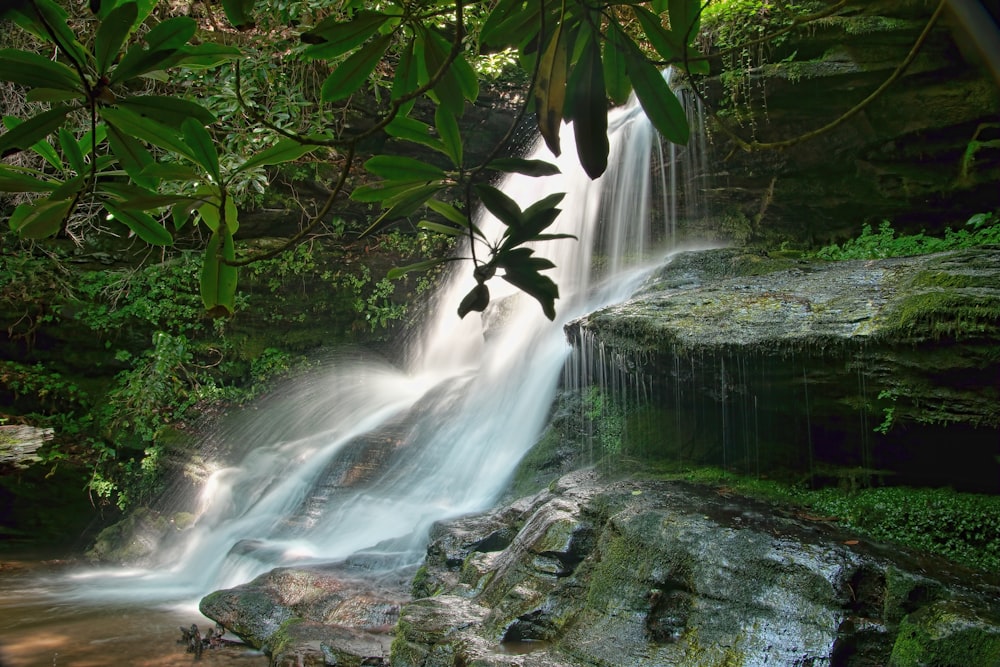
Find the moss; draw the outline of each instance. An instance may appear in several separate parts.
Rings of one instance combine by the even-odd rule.
[[[993,289],[997,288],[995,277],[991,276],[941,271],[926,270],[915,274],[910,284],[911,288],[919,289],[930,288],[952,289],[983,288]]]
[[[912,340],[913,333],[919,331],[919,339],[938,339],[947,338],[958,340],[1000,336],[1000,297],[988,294],[974,296],[946,290],[933,290],[905,295],[880,315],[879,335],[889,340],[905,339]]]
[[[293,618],[283,622],[276,632],[270,636],[267,644],[261,647],[262,650],[273,655],[278,655],[284,652],[286,649],[294,646],[296,642],[294,635],[294,629],[305,620],[301,618]]]
[[[979,618],[959,602],[949,601],[925,607],[902,619],[889,662],[890,667],[916,667],[927,665],[938,667],[963,667],[973,665],[988,667],[1000,666],[1000,635],[996,623]]]

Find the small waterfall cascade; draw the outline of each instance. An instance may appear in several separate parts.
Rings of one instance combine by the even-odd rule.
[[[627,297],[677,239],[679,215],[674,197],[679,188],[697,189],[681,172],[701,175],[705,136],[695,126],[689,147],[663,145],[635,100],[609,116],[610,169],[594,182],[579,167],[571,130],[562,132],[563,155],[554,158],[540,141],[529,157],[556,162],[562,173],[540,179],[513,174],[500,187],[523,208],[553,192],[566,192],[560,217],[549,231],[577,237],[539,243],[535,253],[556,263],[548,274],[560,286],[556,322],[546,320],[537,302],[497,278],[490,282],[492,304],[485,314],[457,318],[457,305],[474,284],[470,265],[458,262],[436,296],[422,333],[409,342],[405,370],[371,359],[337,359],[242,413],[210,438],[231,442],[246,455],[241,463],[214,472],[204,486],[196,519],[172,544],[161,544],[159,561],[146,570],[82,572],[76,580],[88,593],[153,601],[186,600],[245,582],[277,566],[345,560],[376,571],[420,562],[432,522],[486,509],[500,496],[516,465],[542,432],[570,350],[562,327],[568,320]],[[484,217],[476,222],[490,238],[502,234],[501,223]]]

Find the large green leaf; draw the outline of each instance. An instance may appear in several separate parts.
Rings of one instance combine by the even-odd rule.
[[[295,160],[304,155],[315,150],[318,146],[300,143],[291,139],[282,139],[273,146],[252,157],[237,168],[236,173],[261,166],[279,164]]]
[[[30,146],[30,149],[40,156],[57,171],[63,171],[64,167],[63,163],[59,155],[53,147],[44,137]],[[3,125],[5,129],[11,130],[17,127],[24,122],[19,119],[11,116],[3,117]]]
[[[480,43],[487,49],[502,49],[520,44],[526,36],[523,28],[524,22],[530,20],[533,25],[538,14],[538,2],[522,0],[500,0],[491,11],[480,32]]]
[[[463,158],[463,143],[461,134],[457,120],[454,115],[443,106],[439,106],[436,110],[435,115],[435,125],[444,147],[453,163],[456,167],[461,167]]]
[[[65,105],[60,105],[33,117],[20,123],[0,136],[0,158],[28,148],[42,140],[61,126],[72,109]]]
[[[685,145],[689,139],[690,131],[683,107],[661,74],[634,46],[626,51],[626,66],[636,94],[643,108],[653,125],[664,138],[676,144]]]
[[[135,44],[128,51],[108,77],[111,85],[118,84],[141,75],[168,67],[172,62],[173,57],[179,52],[176,48],[152,51]]]
[[[122,132],[185,157],[198,164],[198,160],[191,148],[178,138],[177,131],[152,119],[141,116],[125,108],[100,107],[99,113],[108,124],[117,128]]]
[[[632,9],[642,28],[649,42],[660,56],[667,62],[679,61],[684,48],[682,40],[678,39],[677,34],[664,28],[659,17],[642,6],[633,5]]]
[[[109,13],[107,17],[103,19],[95,37],[94,48],[94,55],[99,76],[104,76],[114,62],[121,48],[136,22],[138,15],[138,5],[134,2],[128,2],[119,6]]]
[[[54,190],[59,186],[54,182],[40,179],[25,173],[21,173],[6,165],[0,164],[0,192],[49,192]]]
[[[10,228],[23,238],[34,239],[40,239],[50,237],[59,232],[70,211],[73,199],[61,199],[57,200],[43,199],[18,206],[11,215],[9,221]]]
[[[392,181],[417,181],[421,182],[445,178],[445,173],[442,169],[416,159],[400,156],[378,155],[365,162],[364,167],[370,172],[384,179]]]
[[[32,2],[24,3],[13,12],[14,22],[44,41],[53,42],[59,47],[65,56],[76,63],[78,67],[84,68],[88,60],[86,52],[82,45],[78,42],[74,33],[68,26],[68,13],[53,0],[30,0]]]
[[[32,52],[15,49],[0,49],[0,80],[9,81],[30,88],[41,88],[72,92],[80,94],[84,92],[83,84],[75,71],[67,66]]]
[[[350,20],[345,20],[339,16],[333,16],[323,20],[312,29],[302,34],[300,39],[310,45],[302,52],[306,58],[334,59],[354,49],[373,37],[390,17],[382,13],[366,10],[358,11]]]
[[[184,164],[176,163],[166,163],[154,162],[145,166],[142,170],[141,176],[157,180],[174,181],[186,181],[195,182],[202,179],[202,174],[191,167]]]
[[[222,0],[223,7],[228,20],[233,26],[242,31],[252,28],[254,24],[252,13],[255,0]]]
[[[58,131],[59,144],[64,156],[72,169],[78,174],[84,173],[87,169],[79,143],[71,131],[65,127],[60,127]]]
[[[567,114],[571,109],[575,141],[580,162],[589,177],[595,179],[602,175],[607,167],[609,147],[607,132],[607,96],[605,88],[604,73],[600,55],[600,42],[596,33],[590,32],[590,38],[585,41],[582,53],[574,68],[567,85]]]
[[[550,278],[539,273],[540,269],[549,268],[553,265],[547,260],[531,257],[532,249],[520,248],[498,257],[497,264],[505,269],[502,278],[524,292],[536,299],[542,307],[544,315],[550,320],[554,320],[556,315],[554,302],[559,296],[558,286]]]
[[[534,177],[541,177],[555,175],[560,173],[560,169],[557,165],[543,160],[533,159],[511,158],[499,158],[492,161],[487,165],[489,168],[507,173],[518,173]]]
[[[383,201],[383,206],[389,206],[361,235],[366,236],[383,227],[387,222],[410,215],[428,202],[429,199],[446,187],[446,183],[442,181],[433,181],[428,183],[416,183],[402,184],[410,186],[396,191],[392,196],[386,197]]]
[[[415,40],[410,39],[406,44],[400,54],[398,63],[395,69],[390,95],[392,100],[399,100],[410,93],[418,87],[418,69],[414,59]],[[397,118],[406,116],[415,104],[415,98],[400,106]]]
[[[204,125],[211,125],[217,120],[214,114],[203,106],[195,102],[175,96],[145,95],[125,98],[117,102],[117,107],[128,109],[139,115],[148,117],[174,128],[180,128],[185,120],[189,118],[196,119]]]
[[[234,302],[237,283],[237,268],[226,263],[222,260],[235,260],[235,250],[232,235],[224,228],[213,233],[206,248],[200,280],[200,288],[203,304],[211,316],[215,317],[232,315],[234,311]]]
[[[457,60],[445,68],[452,45],[435,31],[430,29],[420,30],[417,52],[423,54],[422,62],[418,63],[421,83],[428,82],[441,70],[441,76],[429,94],[433,100],[448,110],[456,117],[461,117],[464,112],[466,96],[462,85],[456,72]]]
[[[197,29],[197,22],[192,18],[185,16],[177,16],[156,24],[146,35],[144,39],[150,51],[160,51],[170,49],[177,49],[185,45],[194,35]]]
[[[324,82],[321,89],[321,99],[328,102],[344,99],[360,90],[384,55],[391,42],[391,35],[383,35],[374,39],[349,57],[334,70]]]
[[[113,10],[133,0],[100,0],[100,7],[96,13],[99,18],[106,19]],[[146,19],[155,7],[159,0],[135,0],[138,10],[136,24],[140,23]]]
[[[623,52],[624,48],[621,43],[623,37],[619,26],[615,23],[608,31],[609,36],[605,43],[602,58],[606,90],[608,95],[614,104],[619,106],[625,104],[631,91],[631,86],[627,77]]]
[[[447,155],[449,155],[441,140],[432,135],[430,125],[409,117],[398,116],[384,128],[386,133],[394,137],[421,144]]]
[[[144,170],[155,161],[152,155],[142,143],[127,133],[121,131],[113,125],[107,125],[107,139],[111,150],[117,158],[121,167],[136,183],[145,187],[153,187],[158,180],[146,174]]]
[[[242,53],[238,47],[210,42],[204,42],[194,45],[187,45],[180,48],[175,56],[176,60],[174,64],[183,66],[190,69],[199,69],[210,68],[240,57]]]
[[[78,91],[77,92],[47,88],[33,88],[26,93],[25,98],[28,102],[32,102],[55,103],[76,100],[82,102],[86,99],[85,93]]]
[[[221,182],[221,177],[218,154],[211,136],[199,120],[189,118],[183,122],[181,127],[185,144],[191,148],[197,163],[202,166],[216,183]]]
[[[563,39],[563,22],[560,21],[549,41],[540,61],[538,77],[534,92],[536,103],[537,119],[539,130],[549,149],[557,157],[561,151],[559,133],[562,122],[566,91],[567,75],[568,40]]]
[[[148,244],[156,246],[168,246],[173,245],[173,238],[169,231],[158,221],[151,216],[138,210],[127,210],[105,201],[105,209],[116,219],[124,224],[141,239]]]
[[[476,189],[481,201],[486,208],[504,224],[511,227],[518,228],[523,224],[523,213],[516,202],[500,190],[492,186],[484,184],[477,184]]]
[[[671,32],[678,36],[680,43],[684,45],[691,44],[697,38],[700,27],[701,5],[701,0],[668,0],[668,7],[670,20]]]

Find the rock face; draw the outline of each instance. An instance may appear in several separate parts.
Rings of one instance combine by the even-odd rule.
[[[898,482],[952,484],[971,490],[996,491],[1000,473],[997,460],[1000,423],[1000,366],[996,343],[1000,334],[1000,253],[995,247],[923,256],[833,263],[775,259],[734,250],[681,253],[630,300],[593,313],[566,326],[570,337],[589,357],[609,360],[603,375],[626,374],[653,396],[646,427],[661,449],[659,456],[761,472],[784,467],[815,473],[819,464],[860,467],[863,475],[893,475]],[[941,442],[950,442],[949,456],[941,456]]]
[[[918,41],[937,4],[911,0],[852,3],[834,15],[793,30],[759,49],[713,61],[729,68],[699,81],[712,114],[707,124],[711,139],[707,163],[712,171],[701,188],[715,219],[708,231],[736,241],[776,246],[782,239],[805,244],[852,238],[867,220],[891,219],[898,229],[938,231],[963,223],[971,215],[1000,207],[1000,153],[998,149],[1000,101],[997,75],[984,66],[973,41],[950,12],[945,12],[932,28],[910,66],[867,106],[841,123],[808,139],[773,149],[743,150],[731,138],[732,131],[752,146],[783,142],[813,133],[836,121],[886,82]],[[760,34],[752,29],[772,17],[763,14],[746,20],[747,33],[733,36],[730,41],[745,41]]]
[[[812,665],[1000,665],[1000,628],[995,583],[940,569],[940,563],[911,561],[901,553],[889,554],[818,523],[782,513],[776,508],[677,483],[637,482],[602,483],[591,473],[582,472],[563,477],[549,490],[485,515],[441,523],[434,529],[426,563],[415,581],[414,594],[420,597],[403,607],[392,652],[393,667],[495,666]]]

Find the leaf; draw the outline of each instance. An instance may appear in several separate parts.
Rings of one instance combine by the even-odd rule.
[[[58,171],[64,171],[64,166],[62,161],[58,154],[51,144],[43,138],[31,145],[29,148],[40,156],[50,165]],[[8,116],[3,118],[3,125],[6,129],[11,130],[21,125],[23,121],[17,118]]]
[[[633,5],[632,9],[650,43],[659,55],[667,62],[679,62],[684,49],[682,38],[678,38],[677,33],[664,28],[659,17],[642,6]]]
[[[677,35],[679,44],[683,47],[690,44],[697,38],[700,27],[701,5],[700,0],[668,0],[668,8],[670,20],[671,32]]]
[[[465,106],[465,91],[456,73],[457,60],[446,67],[451,49],[450,43],[433,30],[425,29],[420,32],[423,39],[419,40],[423,47],[423,53],[421,79],[421,83],[428,82],[440,71],[441,75],[428,94],[432,99],[452,113],[455,117],[460,117],[464,114]]]
[[[436,110],[435,115],[435,125],[444,147],[453,163],[456,167],[461,167],[463,158],[463,144],[461,135],[457,121],[454,115],[443,106],[439,106]]]
[[[454,205],[437,200],[432,200],[428,202],[428,207],[448,220],[467,229],[470,223],[468,216],[459,211]]]
[[[237,268],[223,262],[223,259],[231,261],[235,259],[235,251],[232,236],[224,230],[213,233],[206,248],[200,280],[200,290],[204,306],[210,315],[214,317],[232,315],[234,311],[234,301],[237,282]]]
[[[125,108],[99,107],[99,113],[108,124],[115,127],[124,133],[173,152],[198,164],[198,161],[191,148],[179,139],[176,131],[152,119],[140,116]]]
[[[121,48],[136,22],[138,15],[138,5],[134,2],[127,2],[115,8],[102,20],[95,37],[94,48],[94,56],[99,76],[105,76],[114,62]]]
[[[242,53],[238,47],[209,42],[205,42],[195,45],[186,45],[177,50],[181,57],[173,64],[191,69],[202,69],[214,67],[218,65],[241,57]]]
[[[206,170],[215,183],[220,183],[221,179],[218,154],[211,136],[202,124],[194,118],[189,118],[183,122],[181,129],[183,134],[185,144],[190,147],[195,157],[195,161]]]
[[[167,229],[150,215],[136,210],[126,210],[108,202],[104,202],[104,207],[113,217],[124,224],[141,239],[148,244],[156,246],[168,246],[173,245],[173,237]]]
[[[73,92],[48,88],[33,88],[26,93],[25,99],[30,102],[44,102],[48,103],[69,101],[72,100],[78,100],[83,101],[85,98],[85,94],[81,92]]]
[[[500,158],[492,161],[487,165],[488,168],[507,173],[518,173],[529,176],[536,177],[541,177],[555,175],[561,173],[559,167],[552,163],[543,160],[533,159],[511,158]]]
[[[411,181],[399,182],[382,181],[380,182],[371,183],[355,188],[352,192],[349,198],[355,201],[367,203],[380,202],[385,202],[415,187],[418,184]]]
[[[124,210],[152,210],[169,206],[174,206],[178,204],[201,204],[200,200],[192,197],[177,195],[164,195],[151,193],[146,196],[128,198],[115,204]]]
[[[387,272],[386,277],[391,280],[396,279],[408,273],[416,271],[424,271],[444,263],[446,260],[441,258],[422,261],[401,267],[394,267]]]
[[[62,125],[71,108],[65,105],[60,105],[20,123],[0,136],[0,157],[4,157],[25,149],[42,140]]]
[[[138,11],[136,20],[136,24],[140,23],[145,20],[156,6],[158,0],[136,0]],[[113,10],[126,3],[121,0],[103,0],[100,4],[100,9],[96,12],[97,16],[103,20],[107,18]]]
[[[522,291],[536,299],[542,307],[544,315],[550,320],[554,320],[556,315],[554,303],[559,295],[558,286],[550,278],[539,273],[537,267],[544,265],[548,260],[530,257],[532,250],[523,248],[512,251],[505,256],[498,256],[497,263],[505,269],[502,278]]]
[[[31,52],[14,49],[0,49],[0,80],[9,81],[30,88],[42,88],[74,92],[82,95],[84,91],[82,83],[75,71],[63,64]]]
[[[463,229],[430,221],[424,220],[417,224],[417,228],[453,237],[465,236],[467,232]]]
[[[252,10],[256,0],[222,0],[223,8],[230,23],[239,30],[243,31],[254,27],[254,22],[252,16]]]
[[[177,16],[159,23],[152,28],[146,35],[144,40],[151,52],[167,50],[175,50],[185,45],[194,35],[197,29],[197,22],[192,18],[185,16]]]
[[[537,26],[538,7],[539,3],[522,0],[500,0],[490,13],[480,32],[480,42],[483,48],[498,50],[520,44],[527,37],[532,37],[521,28],[526,20]]]
[[[199,181],[203,178],[199,172],[188,166],[177,163],[166,163],[154,162],[144,167],[141,172],[141,176],[152,178],[157,180],[174,181]]]
[[[408,216],[425,204],[429,199],[446,186],[442,181],[434,181],[429,183],[411,184],[406,188],[397,192],[383,201],[384,206],[390,206],[360,235],[363,237],[367,236],[381,228],[389,221]]]
[[[391,42],[391,35],[381,35],[350,56],[331,73],[324,82],[321,89],[321,100],[328,102],[341,100],[360,90],[384,55]]]
[[[413,158],[401,156],[378,155],[367,160],[364,164],[366,170],[384,179],[392,181],[417,181],[422,182],[445,178],[445,172],[437,167]]]
[[[150,118],[174,128],[180,128],[185,120],[191,118],[198,120],[203,125],[211,125],[217,121],[216,116],[204,106],[194,102],[174,96],[146,95],[125,98],[117,102],[117,107],[128,109],[138,115]]]
[[[418,87],[418,69],[414,61],[415,40],[410,39],[406,44],[399,56],[399,61],[395,69],[390,95],[392,100],[399,100],[408,95]],[[397,118],[406,116],[415,104],[415,99],[412,99],[400,107]]]
[[[78,174],[63,182],[57,189],[53,190],[49,197],[51,200],[74,199],[79,195],[81,191],[87,183],[87,174]]]
[[[460,318],[464,318],[469,312],[483,312],[489,304],[490,300],[489,288],[483,283],[478,283],[463,299],[458,308],[458,314]]]
[[[579,160],[585,171],[592,180],[602,175],[607,168],[609,145],[607,130],[607,97],[604,80],[604,72],[600,56],[600,43],[596,34],[591,33],[590,38],[584,44],[582,53],[575,66],[567,86],[567,102],[572,114],[574,134]]]
[[[488,210],[504,224],[516,228],[520,227],[523,222],[523,215],[520,208],[514,200],[495,187],[483,184],[476,184],[476,189],[482,203]]]
[[[323,20],[312,29],[301,34],[302,41],[311,45],[303,51],[303,57],[319,59],[334,59],[358,47],[376,34],[389,17],[381,13],[368,10],[358,11],[350,20],[344,21],[340,16],[332,16]]]
[[[60,147],[70,166],[77,174],[81,174],[86,171],[86,167],[83,154],[80,148],[80,146],[72,132],[65,127],[60,127],[58,133]]]
[[[386,133],[394,137],[426,146],[447,155],[447,151],[442,142],[431,134],[431,129],[429,125],[413,118],[398,116],[384,128]]]
[[[73,199],[64,199],[56,200],[44,199],[26,204],[19,205],[14,211],[9,220],[10,228],[23,238],[34,239],[40,239],[50,237],[59,232],[70,211]]]
[[[139,44],[135,44],[125,54],[108,78],[111,85],[115,85],[147,73],[165,68],[172,63],[171,59],[179,52],[177,48],[153,51],[142,48]]]
[[[621,45],[622,36],[620,27],[615,23],[609,31],[610,37],[605,43],[603,54],[604,75],[607,93],[614,105],[620,106],[626,103],[631,89],[631,85],[627,78],[623,52],[625,47]]]
[[[563,22],[560,21],[545,50],[540,61],[538,78],[534,91],[539,130],[549,149],[556,157],[561,153],[559,134],[565,104],[567,65],[567,43],[562,37]]]
[[[262,151],[245,162],[236,169],[236,173],[262,166],[279,164],[292,161],[317,149],[317,145],[304,144],[288,138],[279,140],[274,146]]]
[[[154,157],[140,142],[129,134],[121,131],[115,125],[107,124],[107,139],[111,150],[124,170],[136,183],[145,187],[153,187],[157,179],[153,176],[146,173],[146,169],[155,162]]]
[[[683,108],[661,74],[634,46],[626,52],[626,66],[636,94],[643,108],[653,125],[664,138],[676,144],[685,145],[689,139],[690,131]]]
[[[58,186],[56,182],[41,180],[32,176],[14,171],[6,165],[0,165],[0,192],[41,192],[54,191]]]
[[[78,42],[74,33],[68,26],[68,13],[61,7],[51,0],[33,0],[14,12],[14,22],[44,41],[53,42],[61,49],[66,56],[82,68],[86,67],[87,59],[83,46]]]

